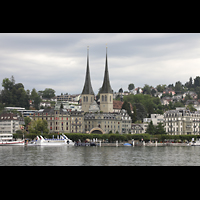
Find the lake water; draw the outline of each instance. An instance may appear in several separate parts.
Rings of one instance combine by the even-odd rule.
[[[19,166],[17,165],[26,166],[30,165],[33,166],[54,166],[58,165],[65,166],[97,166],[136,166],[140,165],[145,166],[158,166],[162,165],[167,166],[176,165],[180,166],[185,165],[200,165],[200,146],[177,147],[166,146],[166,147],[123,147],[80,147],[54,146],[50,147],[38,146],[0,146],[0,166]]]

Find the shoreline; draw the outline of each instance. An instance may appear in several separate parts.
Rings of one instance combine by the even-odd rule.
[[[144,146],[151,147],[155,147],[159,146],[157,147],[173,146],[177,147],[178,146],[192,146],[187,144],[189,143],[152,143],[134,142],[134,146],[130,143],[128,144],[131,144],[131,147],[138,146],[142,146],[140,147]],[[101,147],[116,147],[121,146],[126,147],[123,142],[120,142],[108,143],[97,142],[92,144],[96,144],[96,146]],[[75,146],[90,146],[90,143],[78,143],[80,144]]]

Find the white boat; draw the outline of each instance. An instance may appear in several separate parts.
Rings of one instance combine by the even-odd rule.
[[[191,146],[200,146],[200,138],[198,141],[196,138],[196,142],[194,141],[192,141]]]
[[[29,145],[49,146],[53,146],[58,145],[56,146],[63,145],[70,146],[74,146],[75,143],[66,136],[63,133],[60,137],[60,139],[53,139],[55,138],[51,139],[44,138],[40,135],[41,136],[37,136],[37,141],[36,141]]]
[[[14,141],[13,138],[13,134],[0,134],[0,146],[6,146],[11,145],[20,146],[25,144],[24,140],[20,140]]]

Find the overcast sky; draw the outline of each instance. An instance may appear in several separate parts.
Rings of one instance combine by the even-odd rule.
[[[149,33],[91,33],[87,34],[75,33],[45,33],[37,34],[39,33],[9,34],[5,33],[0,35],[0,79],[1,83],[4,78],[9,78],[13,75],[17,84],[22,82],[25,88],[31,90],[34,88],[38,91],[47,88],[52,88],[56,91],[56,95],[62,93],[77,94],[82,92],[85,79],[87,52],[87,46],[89,46],[89,52],[90,72],[93,89],[96,95],[99,88],[102,86],[105,66],[106,42],[108,49],[108,66],[111,86],[114,91],[118,91],[122,86],[123,90],[128,90],[128,84],[134,83],[135,87],[143,87],[145,83],[155,87],[159,84],[173,84],[177,81],[184,83],[189,80],[189,76],[193,78],[200,75],[200,34],[168,33]]]

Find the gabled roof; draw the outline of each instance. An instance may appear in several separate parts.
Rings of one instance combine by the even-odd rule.
[[[106,48],[106,57],[105,68],[104,79],[103,84],[101,88],[100,93],[113,93],[113,91],[110,85],[109,76],[108,70],[107,55],[107,46]]]
[[[89,63],[89,49],[87,49],[87,67],[86,72],[85,83],[83,89],[82,94],[89,94],[94,95],[93,89],[92,88],[90,76]]]

